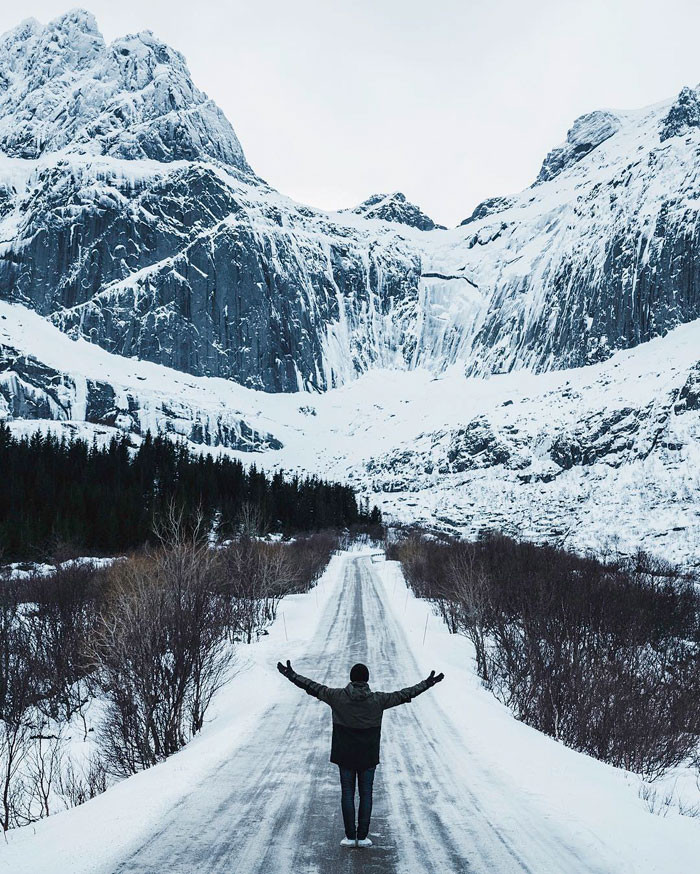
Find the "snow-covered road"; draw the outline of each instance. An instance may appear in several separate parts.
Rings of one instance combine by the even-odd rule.
[[[316,872],[366,871],[371,872],[524,872],[565,871],[569,874],[609,870],[586,863],[549,822],[538,821],[529,811],[527,803],[504,785],[502,805],[508,816],[498,821],[491,818],[468,783],[455,778],[455,761],[469,759],[469,770],[483,771],[469,753],[431,692],[412,703],[386,713],[382,763],[377,773],[375,806],[370,834],[376,845],[370,850],[343,849],[337,768],[328,762],[330,714],[326,706],[301,692],[291,708],[287,699],[273,703],[262,717],[260,728],[231,761],[225,763],[173,809],[165,822],[116,869],[120,874],[185,874]],[[294,665],[299,671],[330,685],[344,684],[348,669],[357,660],[370,664],[373,685],[383,689],[401,687],[422,678],[397,618],[380,594],[381,584],[368,557],[357,557],[347,561],[338,598],[331,598],[305,656]],[[446,694],[460,695],[456,684],[449,690],[449,676],[445,684]]]
[[[471,666],[472,654],[468,640],[448,633],[443,623],[406,589],[399,566],[365,550],[335,555],[314,592],[288,597],[268,636],[239,651],[238,673],[217,696],[206,728],[188,745],[164,763],[121,782],[88,803],[8,834],[9,843],[0,847],[0,870],[21,874],[341,874],[348,871],[380,874],[511,874],[688,874],[696,867],[700,822],[669,808],[663,817],[651,814],[639,796],[639,778],[567,748],[519,722],[482,687]],[[342,829],[337,768],[329,763],[331,716],[327,706],[303,693],[277,674],[274,664],[289,657],[297,671],[330,685],[344,685],[351,665],[360,660],[370,666],[372,687],[387,690],[415,683],[433,668],[446,671],[445,681],[409,704],[386,712],[370,833],[375,845],[369,850],[340,848]]]

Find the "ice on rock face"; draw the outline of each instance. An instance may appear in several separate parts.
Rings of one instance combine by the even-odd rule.
[[[536,182],[542,182],[552,179],[562,171],[578,161],[618,131],[621,125],[619,118],[611,113],[603,111],[595,111],[578,118],[568,132],[566,143],[550,151],[544,161]]]

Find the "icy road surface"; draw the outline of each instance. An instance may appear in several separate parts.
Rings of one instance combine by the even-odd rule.
[[[342,832],[337,768],[329,763],[330,712],[327,706],[300,691],[291,707],[286,697],[268,708],[253,739],[175,807],[157,831],[115,869],[120,874],[240,874],[300,872],[469,872],[489,874],[611,871],[586,862],[552,825],[531,815],[527,802],[503,785],[499,818],[488,815],[468,781],[456,778],[455,764],[466,762],[477,783],[492,779],[465,748],[431,690],[412,703],[386,712],[370,836],[376,845],[370,850],[340,848]],[[305,656],[293,664],[298,671],[330,685],[340,685],[349,666],[358,661],[369,664],[374,688],[389,689],[412,684],[422,677],[391,604],[380,596],[381,582],[367,556],[347,560],[339,598],[329,600]],[[449,694],[460,695],[459,688],[452,687]]]

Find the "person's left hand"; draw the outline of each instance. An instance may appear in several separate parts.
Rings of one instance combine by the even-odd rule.
[[[290,660],[287,659],[286,666],[279,662],[277,664],[277,668],[279,672],[289,679],[293,676],[294,672],[291,665]]]
[[[442,681],[444,678],[444,673],[441,672],[440,674],[436,675],[434,670],[432,670],[431,673],[427,679],[428,684],[432,687],[437,683]]]

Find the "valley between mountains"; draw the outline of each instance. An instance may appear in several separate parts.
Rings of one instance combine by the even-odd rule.
[[[379,503],[390,521],[414,522],[472,535],[485,528],[600,552],[645,550],[692,565],[699,554],[698,430],[700,426],[700,91],[687,87],[670,100],[636,111],[593,111],[574,121],[563,143],[550,150],[534,183],[521,192],[484,201],[457,228],[443,229],[399,192],[373,195],[360,205],[327,212],[293,202],[255,174],[228,119],[192,81],[184,56],[145,31],[106,43],[91,13],[76,9],[44,25],[30,18],[0,38],[0,415],[19,433],[49,428],[101,439],[126,431],[136,444],[147,430],[163,431],[206,451],[232,451],[262,466],[327,473],[346,479]]]

